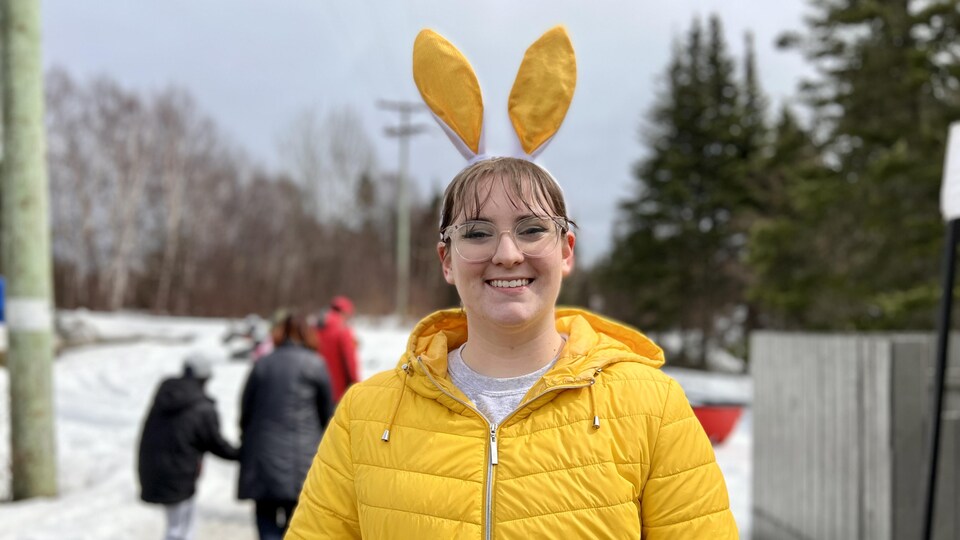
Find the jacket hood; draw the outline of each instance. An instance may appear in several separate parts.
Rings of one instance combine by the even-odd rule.
[[[331,301],[330,306],[332,309],[341,313],[348,317],[354,315],[354,304],[350,299],[344,296],[336,296]]]
[[[204,395],[201,381],[190,377],[181,377],[164,381],[158,391],[156,399],[156,407],[162,414],[173,415],[199,402],[210,399]]]
[[[556,327],[558,332],[568,335],[567,342],[555,365],[543,378],[554,384],[592,377],[596,372],[611,364],[621,362],[635,362],[658,368],[665,363],[662,349],[636,329],[578,308],[556,308]],[[419,370],[422,366],[438,379],[446,379],[446,358],[449,351],[463,344],[467,339],[467,321],[465,313],[458,309],[438,311],[423,319],[415,328],[407,344],[407,350],[398,363],[397,369],[402,370],[405,364]]]
[[[596,412],[596,404],[592,389],[603,369],[612,364],[624,362],[636,362],[655,368],[661,367],[664,363],[663,350],[637,330],[581,309],[571,308],[558,308],[555,313],[557,331],[569,337],[555,364],[528,392],[527,396],[537,396],[536,401],[525,401],[528,411],[545,403],[557,394],[550,390],[588,388],[592,406]],[[381,439],[389,442],[391,429],[396,419],[405,390],[409,389],[424,397],[435,400],[460,414],[468,407],[469,398],[449,380],[447,372],[447,353],[467,341],[467,320],[464,311],[456,309],[435,312],[421,321],[415,328],[396,368],[396,373],[403,383]],[[594,415],[594,428],[599,428],[599,416]]]

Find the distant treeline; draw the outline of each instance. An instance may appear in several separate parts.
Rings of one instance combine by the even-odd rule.
[[[702,365],[706,351],[722,346],[744,354],[746,333],[755,328],[826,330],[932,330],[939,293],[938,280],[944,228],[937,204],[948,125],[960,117],[960,1],[834,0],[811,1],[805,30],[781,35],[779,46],[802,53],[817,73],[799,88],[804,122],[787,106],[771,114],[762,91],[749,35],[744,59],[737,63],[728,51],[719,18],[693,22],[688,34],[676,42],[659,97],[641,129],[647,156],[635,165],[635,194],[623,202],[612,250],[587,280],[578,281],[581,297],[602,300],[605,312],[627,320],[648,331],[681,331],[685,343],[676,359]]]
[[[278,144],[284,160],[283,173],[266,172],[238,150],[198,108],[187,92],[174,89],[150,96],[125,89],[107,77],[79,83],[63,70],[53,69],[46,78],[51,209],[56,300],[59,307],[85,306],[92,309],[142,309],[174,314],[237,316],[252,312],[268,315],[278,307],[321,308],[334,294],[350,295],[363,313],[390,313],[394,308],[395,244],[395,177],[378,172],[372,147],[355,115],[344,109],[320,118],[308,111],[292,122]],[[436,261],[434,234],[413,235],[411,309],[421,311],[453,301]],[[436,228],[436,195],[429,202],[414,202],[412,217],[414,229]]]

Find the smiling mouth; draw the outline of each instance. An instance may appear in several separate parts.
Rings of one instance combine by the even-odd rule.
[[[532,279],[522,278],[524,279],[506,280],[490,280],[486,282],[494,288],[517,288],[527,286],[533,281]]]

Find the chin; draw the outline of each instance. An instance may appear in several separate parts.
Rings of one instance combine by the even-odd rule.
[[[492,306],[482,310],[482,317],[491,323],[507,328],[515,328],[525,326],[547,315],[546,310],[524,305],[504,305]]]

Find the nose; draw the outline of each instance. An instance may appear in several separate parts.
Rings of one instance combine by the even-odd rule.
[[[492,264],[497,264],[509,267],[520,263],[524,260],[524,256],[516,242],[511,231],[501,231],[496,250],[491,260]]]

